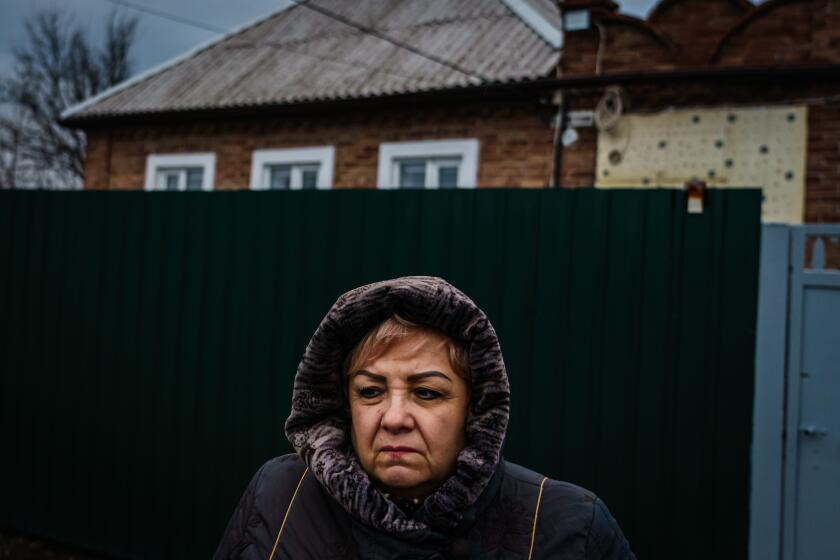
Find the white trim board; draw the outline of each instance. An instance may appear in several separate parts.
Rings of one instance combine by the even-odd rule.
[[[209,48],[229,38],[261,23],[297,4],[290,0],[278,0],[278,2],[287,4],[269,14],[260,16],[237,27],[227,33],[204,42],[194,48],[167,60],[147,70],[96,94],[91,97],[65,109],[59,117],[64,120],[92,105],[108,97],[132,86],[148,78],[180,63]]]
[[[267,164],[297,164],[316,163],[320,164],[317,187],[319,189],[328,189],[332,188],[334,168],[335,152],[335,146],[320,146],[316,147],[255,150],[252,155],[252,161],[250,185],[251,190],[263,190],[262,181],[262,169]]]
[[[503,0],[501,1],[545,41],[555,49],[560,49],[563,44],[563,33],[562,29],[556,27],[549,21],[527,0]]]
[[[161,167],[176,167],[201,166],[204,170],[202,181],[202,191],[212,191],[214,187],[216,160],[216,155],[212,152],[204,152],[205,153],[161,154],[148,154],[147,159],[145,185],[145,191],[156,191],[155,182],[157,169]]]
[[[384,189],[391,189],[396,188],[392,173],[394,160],[401,158],[435,158],[456,156],[462,158],[458,176],[458,188],[471,188],[477,186],[477,178],[479,154],[479,141],[475,139],[450,139],[444,140],[384,143],[380,144],[377,180],[377,188]]]

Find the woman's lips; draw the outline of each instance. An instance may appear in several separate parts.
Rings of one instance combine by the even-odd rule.
[[[410,447],[404,446],[383,446],[380,450],[384,452],[395,454],[400,454],[405,453],[416,452],[416,449]]]

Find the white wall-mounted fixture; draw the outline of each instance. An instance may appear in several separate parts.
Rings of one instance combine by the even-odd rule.
[[[591,24],[590,17],[590,13],[588,9],[574,9],[563,12],[563,29],[568,32],[579,31],[589,29]]]
[[[594,126],[594,111],[587,110],[568,111],[568,126],[575,128],[585,128]]]

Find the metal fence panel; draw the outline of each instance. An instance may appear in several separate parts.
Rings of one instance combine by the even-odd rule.
[[[290,451],[283,434],[296,364],[313,330],[338,294],[363,283],[408,274],[442,275],[474,298],[497,327],[511,378],[512,418],[504,454],[511,460],[593,489],[609,504],[640,558],[746,558],[760,202],[758,190],[710,192],[704,215],[686,215],[684,194],[675,191],[503,190],[441,192],[355,192],[78,193],[0,192],[0,400],[5,460],[0,461],[0,526],[130,558],[207,558],[250,476],[266,458]]]

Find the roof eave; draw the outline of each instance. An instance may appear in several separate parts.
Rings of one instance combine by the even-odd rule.
[[[545,77],[514,82],[498,82],[490,84],[395,94],[386,94],[361,97],[313,100],[255,105],[199,108],[195,109],[78,116],[63,118],[59,123],[66,127],[88,129],[127,124],[154,124],[212,119],[228,119],[254,116],[279,115],[291,112],[298,114],[302,111],[314,112],[343,110],[351,108],[371,108],[375,102],[377,108],[392,107],[415,102],[454,101],[478,97],[496,99],[539,95],[552,92],[555,88],[555,79]]]

